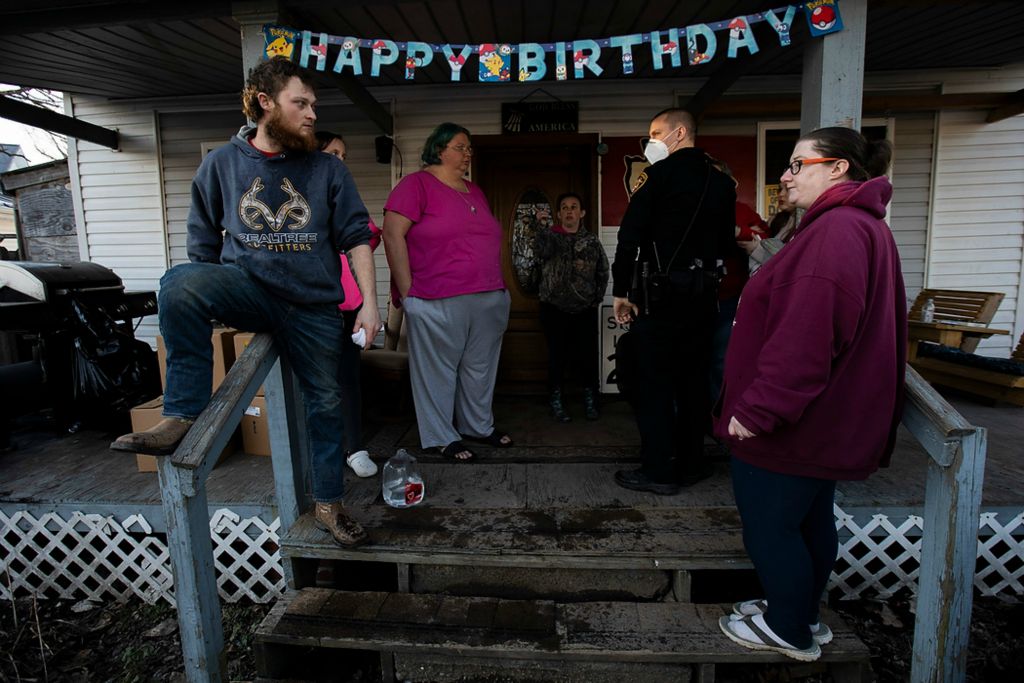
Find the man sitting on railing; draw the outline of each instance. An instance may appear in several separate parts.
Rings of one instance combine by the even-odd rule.
[[[365,329],[367,347],[381,326],[377,306],[363,306],[352,330],[346,329],[338,306],[342,299],[338,252],[345,249],[351,256],[355,276],[365,301],[376,301],[373,257],[369,248],[368,214],[343,161],[318,151],[314,130],[316,97],[311,79],[299,66],[280,57],[252,68],[242,95],[244,112],[257,126],[243,128],[231,143],[211,153],[202,163],[193,182],[187,246],[191,263],[176,266],[163,275],[159,297],[159,320],[167,351],[167,378],[162,421],[149,430],[121,436],[110,446],[116,450],[164,455],[172,453],[209,401],[212,382],[211,319],[247,331],[272,333],[281,354],[288,357],[298,379],[305,405],[316,522],[344,547],[365,542],[366,531],[343,510],[342,400],[338,369],[343,337]]]

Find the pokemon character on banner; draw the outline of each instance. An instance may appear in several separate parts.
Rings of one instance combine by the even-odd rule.
[[[611,59],[619,58],[622,75],[632,75],[636,70],[636,59],[646,53],[654,70],[677,69],[706,64],[714,59],[721,39],[728,59],[759,53],[760,48],[754,28],[759,23],[760,40],[778,40],[781,47],[790,45],[793,22],[798,11],[804,14],[812,37],[819,37],[843,30],[838,0],[814,0],[810,2],[786,5],[724,20],[611,37],[542,43],[529,42],[517,43],[441,44],[418,41],[397,41],[386,38],[357,38],[269,25],[264,27],[266,58],[282,56],[295,60],[303,67],[323,71],[329,68],[339,74],[347,71],[356,76],[364,76],[364,59],[370,59],[368,76],[378,79],[384,66],[404,67],[404,80],[414,81],[418,71],[431,64],[436,53],[440,54],[438,61],[447,66],[451,82],[461,82],[463,73],[474,74],[474,69],[464,69],[473,55],[477,58],[476,78],[481,82],[499,83],[537,81],[547,77],[549,66],[553,66],[554,79],[559,81],[600,77]]]
[[[288,59],[292,59],[295,44],[298,33],[290,29],[268,25],[263,28],[265,47],[265,54],[267,59],[278,57],[284,57]]]

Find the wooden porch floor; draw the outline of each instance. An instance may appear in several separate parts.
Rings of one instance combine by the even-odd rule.
[[[713,508],[734,506],[725,460],[716,463],[716,476],[677,496],[662,497],[620,489],[611,479],[615,470],[634,462],[638,438],[628,406],[620,400],[608,400],[600,422],[590,423],[580,419],[566,425],[552,423],[541,398],[499,397],[495,406],[499,425],[516,436],[517,447],[504,450],[480,448],[480,463],[469,466],[440,461],[438,455],[420,457],[426,485],[426,506],[521,509],[525,510],[567,507],[641,508],[686,507]],[[74,511],[123,517],[141,513],[158,533],[164,528],[156,473],[137,473],[134,458],[108,451],[109,435],[91,431],[63,437],[24,429],[15,434],[16,449],[0,455],[0,510],[7,514],[23,510],[37,516],[55,511],[64,517]],[[983,509],[1009,518],[1024,509],[1024,409],[1004,405],[991,407],[953,398],[954,406],[972,423],[989,428]],[[892,466],[865,481],[840,484],[837,503],[859,522],[875,514],[904,515],[922,510],[927,455],[905,431],[900,436]],[[270,458],[234,453],[214,470],[207,485],[210,510],[228,508],[243,517],[260,517],[270,522],[275,516]],[[400,446],[419,454],[414,419],[409,418],[379,423],[368,443],[373,457],[381,463]],[[381,505],[379,477],[361,481],[348,471],[346,501],[357,507]]]

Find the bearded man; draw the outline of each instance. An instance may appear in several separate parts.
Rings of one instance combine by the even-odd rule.
[[[278,56],[251,69],[242,96],[244,114],[257,125],[243,127],[230,143],[206,156],[193,180],[187,244],[190,263],[174,266],[162,277],[159,295],[159,321],[167,352],[167,372],[162,421],[149,430],[121,436],[110,447],[116,450],[164,455],[173,452],[210,399],[212,381],[211,320],[247,331],[272,333],[280,353],[289,359],[299,382],[305,406],[316,522],[343,547],[365,542],[365,530],[342,508],[343,476],[341,389],[338,370],[343,337],[364,329],[369,346],[380,327],[377,306],[363,306],[352,329],[343,329],[339,250],[348,251],[364,301],[376,301],[374,266],[369,244],[368,214],[345,164],[334,156],[318,152],[314,128],[316,95],[309,77],[298,65]]]

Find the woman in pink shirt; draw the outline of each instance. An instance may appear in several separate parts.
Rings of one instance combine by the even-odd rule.
[[[360,364],[359,352],[363,348],[347,337],[343,343],[340,372],[344,399],[342,407],[344,427],[343,439],[346,461],[358,477],[372,477],[378,470],[363,443],[362,432]],[[354,329],[355,318],[364,301],[354,276],[346,253],[340,253],[341,283],[344,293],[344,301],[339,305],[345,321],[346,329]],[[345,162],[347,156],[347,147],[342,135],[328,131],[318,131],[316,135],[320,151],[331,154]],[[375,250],[380,242],[380,230],[371,219],[368,226],[373,234],[370,243],[371,250]]]
[[[470,461],[476,456],[460,439],[478,440],[496,447],[511,447],[512,439],[494,426],[492,402],[502,338],[507,326],[510,300],[502,275],[501,260],[502,229],[479,187],[465,179],[472,156],[469,130],[452,123],[442,123],[428,137],[421,156],[425,169],[402,178],[386,201],[383,237],[394,284],[400,296],[408,327],[410,372],[421,445],[458,461]]]

